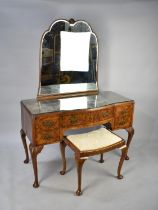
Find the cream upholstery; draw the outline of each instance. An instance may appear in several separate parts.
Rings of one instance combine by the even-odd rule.
[[[116,135],[104,128],[100,128],[100,129],[93,131],[81,134],[71,135],[67,136],[67,139],[77,147],[80,151],[93,150],[98,149],[112,145],[118,142],[122,141],[122,139]]]

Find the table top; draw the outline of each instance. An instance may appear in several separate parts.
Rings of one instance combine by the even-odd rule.
[[[22,100],[21,102],[26,108],[30,113],[34,115],[47,113],[54,112],[58,112],[74,110],[79,110],[90,109],[99,108],[107,105],[111,105],[113,104],[127,102],[132,100],[128,98],[114,92],[110,91],[98,91],[100,92],[96,95],[89,95],[76,97],[64,98],[59,99],[43,100],[40,101],[36,99],[32,99]]]

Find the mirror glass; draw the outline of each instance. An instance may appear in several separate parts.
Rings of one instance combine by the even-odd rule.
[[[40,57],[40,77],[38,94],[38,98],[53,96],[58,97],[70,95],[80,95],[96,93],[98,91],[97,78],[97,68],[98,46],[97,39],[96,35],[92,32],[91,27],[84,21],[75,21],[71,18],[69,21],[65,20],[58,20],[53,23],[50,27],[43,35],[41,40]]]

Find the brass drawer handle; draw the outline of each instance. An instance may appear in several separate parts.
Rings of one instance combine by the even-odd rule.
[[[43,139],[47,141],[52,139],[52,135],[48,133],[47,134],[43,134],[42,137]]]
[[[121,126],[125,125],[127,121],[121,120],[119,122],[119,126]]]
[[[73,124],[77,123],[78,120],[76,116],[74,114],[72,117],[71,115],[70,122]]]
[[[55,124],[56,123],[50,120],[46,120],[48,121],[43,121],[42,124],[44,127],[49,128],[53,127]]]
[[[125,116],[129,114],[129,112],[126,108],[126,110],[123,110],[119,113],[124,116]]]
[[[103,115],[103,117],[108,117],[109,116],[109,112],[104,112]]]

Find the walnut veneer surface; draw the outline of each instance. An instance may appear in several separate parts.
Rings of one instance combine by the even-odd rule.
[[[127,146],[129,147],[134,131],[132,127],[134,106],[134,101],[118,94],[110,91],[100,91],[97,95],[93,95],[76,97],[57,99],[48,100],[44,100],[40,101],[36,99],[22,100],[21,103],[21,116],[22,126],[21,135],[26,155],[25,163],[29,162],[28,161],[28,154],[25,136],[27,136],[30,141],[30,150],[33,161],[33,164],[35,176],[35,180],[34,187],[38,187],[37,168],[36,158],[37,154],[41,151],[44,145],[49,144],[60,142],[63,139],[64,133],[67,130],[81,128],[110,123],[112,130],[122,129],[126,129],[128,133],[128,137]]]

